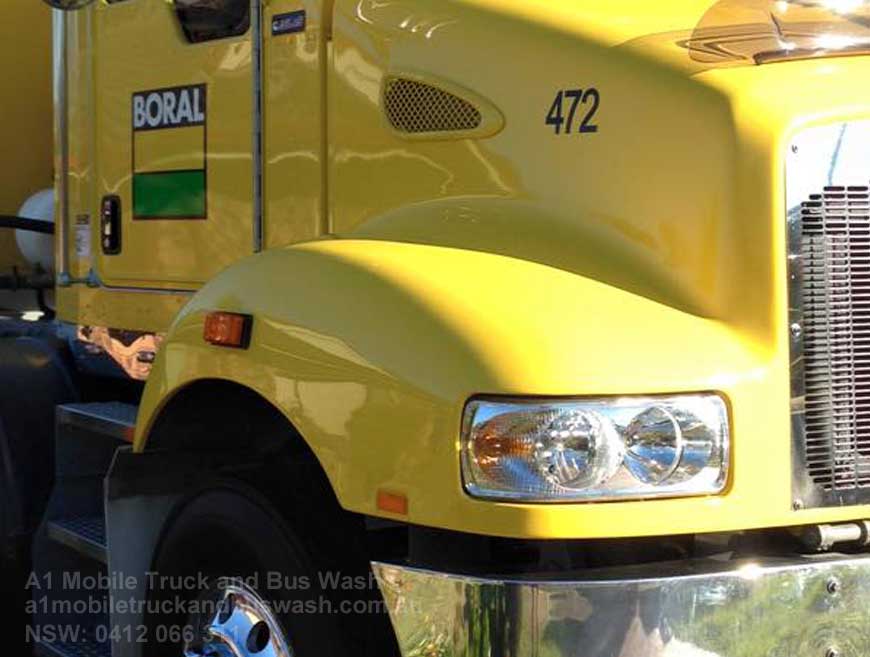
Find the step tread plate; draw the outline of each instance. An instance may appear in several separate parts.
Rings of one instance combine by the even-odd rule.
[[[102,517],[82,517],[52,520],[48,524],[48,534],[52,539],[69,547],[84,555],[101,562],[107,563],[107,556],[105,523]]]
[[[85,430],[109,436],[127,442],[132,442],[138,410],[138,406],[117,401],[109,402],[66,404],[57,407],[57,420],[60,425],[74,426]]]

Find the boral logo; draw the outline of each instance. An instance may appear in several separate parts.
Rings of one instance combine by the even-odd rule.
[[[137,131],[204,125],[206,121],[206,85],[193,85],[180,87],[138,92],[133,94],[133,129]]]
[[[134,220],[159,219],[206,219],[208,215],[208,199],[207,186],[208,152],[206,86],[202,84],[137,92],[133,94],[132,103],[132,211]]]

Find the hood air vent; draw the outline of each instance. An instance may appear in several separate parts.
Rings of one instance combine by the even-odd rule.
[[[437,87],[408,78],[392,77],[387,80],[384,91],[384,107],[388,121],[397,132],[419,136],[448,133],[464,133],[478,131],[482,126],[484,118],[480,109],[466,99]]]

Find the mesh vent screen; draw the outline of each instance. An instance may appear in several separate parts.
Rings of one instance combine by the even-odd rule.
[[[396,131],[412,134],[421,134],[439,132],[470,131],[479,128],[482,122],[481,112],[473,105],[462,98],[433,86],[405,78],[392,78],[387,83],[384,95],[385,110],[389,121]]]
[[[844,491],[870,488],[870,190],[867,186],[832,187],[810,197],[801,207],[804,270],[803,297],[805,329],[804,344],[806,410],[806,465],[811,479],[825,491]]]

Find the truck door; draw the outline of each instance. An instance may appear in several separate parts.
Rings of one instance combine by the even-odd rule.
[[[252,36],[249,0],[117,0],[96,5],[97,59],[95,63],[96,131],[99,229],[98,274],[105,285],[178,289],[196,288],[234,260],[254,251],[252,137],[254,98],[252,76]]]

